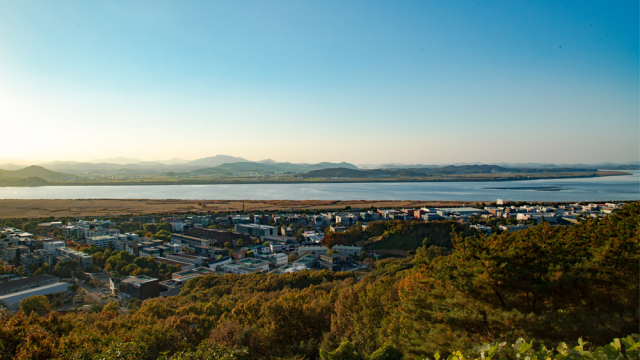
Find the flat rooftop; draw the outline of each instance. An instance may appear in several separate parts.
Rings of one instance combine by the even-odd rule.
[[[179,272],[173,274],[181,277],[195,275],[206,275],[210,274],[215,273],[215,270],[205,267],[199,267],[189,270],[187,270]]]
[[[38,275],[11,281],[0,283],[0,294],[10,292],[16,289],[27,287],[43,282],[54,281],[59,278],[49,275],[44,274],[42,275]]]
[[[20,291],[2,295],[0,297],[0,302],[11,303],[19,303],[20,300],[35,295],[34,293],[50,290],[57,292],[59,292],[55,290],[59,290],[60,292],[64,291],[68,288],[69,284],[62,282],[53,282],[55,283],[48,284],[41,286],[31,288]]]
[[[143,275],[140,275],[136,276],[131,276],[126,279],[125,279],[121,281],[127,283],[140,284],[145,283],[151,281],[158,280],[158,279]]]
[[[194,264],[179,261],[175,260],[168,259],[160,257],[158,257],[153,259],[157,262],[164,263],[168,265],[181,266],[190,266]]]

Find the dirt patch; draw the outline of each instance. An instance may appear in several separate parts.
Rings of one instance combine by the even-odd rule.
[[[406,257],[407,255],[407,251],[403,250],[387,249],[383,250],[375,250],[376,254],[392,256],[393,257]]]

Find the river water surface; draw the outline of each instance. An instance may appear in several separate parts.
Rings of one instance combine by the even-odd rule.
[[[592,178],[533,180],[518,181],[454,182],[339,183],[265,184],[168,185],[124,186],[55,186],[33,187],[0,187],[0,199],[89,199],[93,198],[124,199],[241,200],[426,200],[494,201],[499,198],[512,201],[583,201],[640,200],[640,171],[629,171],[633,175]]]

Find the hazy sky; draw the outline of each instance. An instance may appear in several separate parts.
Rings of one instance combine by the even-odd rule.
[[[219,154],[294,162],[344,161],[356,163],[543,162],[567,163],[626,162],[640,159],[638,1],[366,1],[31,1],[5,0],[0,2],[0,157],[39,160],[83,160],[119,156],[150,160],[177,157],[191,159]]]

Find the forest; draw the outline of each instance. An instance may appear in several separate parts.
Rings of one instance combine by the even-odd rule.
[[[187,283],[178,296],[134,302],[125,310],[111,302],[99,311],[57,313],[48,311],[46,303],[15,314],[0,312],[0,359],[363,359],[486,358],[586,358],[609,359],[637,358],[639,317],[639,239],[640,203],[633,203],[602,219],[584,219],[577,225],[566,227],[544,223],[523,231],[486,236],[449,227],[448,242],[433,243],[426,234],[419,248],[406,258],[377,261],[374,271],[365,276],[324,271],[307,271],[285,274],[215,275],[195,278]]]

